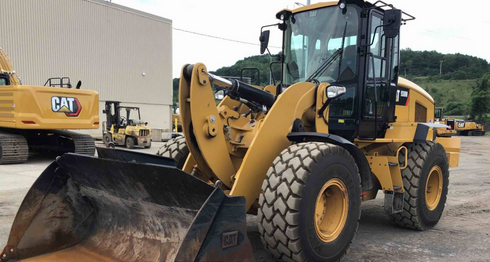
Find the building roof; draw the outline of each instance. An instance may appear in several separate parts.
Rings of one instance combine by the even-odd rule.
[[[110,8],[118,9],[118,10],[147,18],[160,21],[165,23],[172,24],[172,20],[155,15],[138,10],[121,5],[104,0],[81,0],[84,1],[91,2],[95,4],[105,5],[106,6]]]

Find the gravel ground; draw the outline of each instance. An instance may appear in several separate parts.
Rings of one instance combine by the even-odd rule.
[[[354,243],[344,261],[392,261],[396,260],[411,261],[490,261],[490,150],[490,137],[462,137],[462,147],[459,168],[451,169],[450,178],[449,193],[445,211],[441,220],[435,228],[423,232],[410,230],[397,227],[390,222],[383,209],[383,194],[379,194],[377,199],[363,203],[359,230]],[[4,246],[7,240],[12,221],[25,195],[34,181],[52,160],[41,156],[33,156],[25,164],[0,166],[0,249]],[[255,216],[248,216],[248,234],[253,246],[255,261],[273,261],[260,242],[257,224]],[[152,149],[137,149],[138,152],[155,153],[162,143],[153,143]]]

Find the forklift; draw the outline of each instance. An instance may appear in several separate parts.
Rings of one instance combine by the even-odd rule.
[[[116,145],[126,146],[129,150],[137,146],[142,146],[145,148],[151,148],[151,129],[148,125],[148,122],[141,120],[140,109],[137,107],[121,106],[119,101],[105,101],[105,108],[103,112],[106,116],[106,121],[104,121],[102,131],[104,144],[108,147],[113,147]],[[137,112],[137,118],[131,118],[131,112]],[[125,116],[120,114],[123,108],[126,112]]]

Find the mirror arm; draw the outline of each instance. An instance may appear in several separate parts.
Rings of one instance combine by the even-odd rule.
[[[261,33],[262,33],[264,28],[268,27],[277,26],[278,26],[282,23],[277,23],[275,24],[265,25],[261,27]]]

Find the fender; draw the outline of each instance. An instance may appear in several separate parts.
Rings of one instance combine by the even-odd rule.
[[[363,152],[358,148],[351,142],[347,140],[342,137],[336,135],[312,132],[295,132],[287,134],[287,137],[289,141],[298,143],[303,142],[325,142],[340,146],[347,150],[351,154],[355,161],[358,167],[361,177],[362,191],[368,191],[373,189],[373,182],[371,170],[368,162]]]
[[[423,143],[428,140],[427,139],[428,132],[430,128],[446,128],[450,127],[448,125],[431,123],[418,123],[417,126],[416,130],[414,135],[413,142],[418,143]],[[437,132],[434,129],[432,140],[433,142],[436,138]]]

